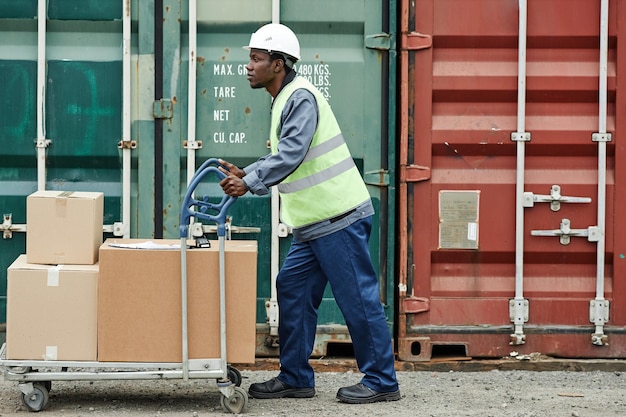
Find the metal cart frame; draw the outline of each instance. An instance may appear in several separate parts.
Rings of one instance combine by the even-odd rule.
[[[226,213],[236,198],[224,195],[218,204],[209,203],[209,195],[199,200],[194,198],[194,190],[208,174],[215,174],[220,180],[226,176],[218,169],[219,163],[217,159],[211,158],[204,162],[196,172],[189,184],[181,209],[180,224],[181,258],[182,320],[182,362],[169,363],[74,361],[14,360],[6,360],[6,342],[0,350],[0,364],[3,368],[5,380],[17,381],[24,405],[31,411],[42,411],[48,402],[52,381],[65,381],[80,380],[87,381],[110,380],[191,379],[216,379],[218,388],[221,394],[220,403],[224,411],[237,414],[243,411],[248,402],[248,394],[240,387],[242,378],[238,370],[227,364],[226,351],[225,263]],[[216,222],[219,245],[220,328],[220,358],[189,359],[188,354],[187,299],[187,262],[186,255],[191,217]],[[47,372],[37,372],[37,370],[48,368]]]

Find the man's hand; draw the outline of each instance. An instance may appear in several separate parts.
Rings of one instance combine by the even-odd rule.
[[[230,163],[221,159],[219,159],[220,166],[217,168],[227,176],[219,182],[225,194],[234,197],[238,197],[244,195],[248,190],[247,186],[241,178],[245,176],[245,172],[241,169]]]
[[[219,170],[228,175],[228,174],[232,174],[239,178],[243,178],[245,176],[245,172],[241,169],[231,163],[221,159],[218,159],[218,161],[221,166],[218,167]],[[226,169],[223,168],[225,167]]]

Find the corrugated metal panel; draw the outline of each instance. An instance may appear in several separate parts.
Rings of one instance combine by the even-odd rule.
[[[408,230],[404,236],[398,324],[400,357],[409,361],[430,359],[433,346],[458,346],[469,356],[507,356],[511,351],[536,352],[566,357],[622,357],[626,354],[621,307],[625,302],[620,280],[621,249],[616,245],[621,224],[617,209],[624,204],[617,190],[623,188],[618,161],[622,154],[616,150],[618,83],[618,27],[624,24],[624,9],[611,1],[609,13],[607,131],[613,134],[613,142],[608,143],[604,296],[610,301],[610,319],[604,330],[610,343],[601,346],[591,343],[596,330],[590,316],[596,293],[596,242],[586,236],[571,236],[568,242],[558,236],[539,236],[537,231],[566,231],[567,219],[572,230],[593,235],[598,224],[598,144],[591,135],[599,131],[600,1],[528,1],[525,94],[523,125],[532,139],[525,143],[524,190],[529,206],[516,208],[517,143],[510,138],[518,129],[518,58],[520,5],[526,2],[500,1],[423,0],[403,3],[403,93],[401,211]],[[525,345],[514,340],[510,302],[515,299],[518,268],[523,268],[523,298],[529,305],[524,322]],[[523,264],[516,264],[516,209],[523,212]],[[591,202],[552,204],[538,201],[541,195],[591,198]]]
[[[0,114],[0,145],[2,149],[0,153],[0,183],[0,210],[3,215],[3,239],[0,243],[1,247],[0,254],[0,323],[6,322],[6,290],[7,278],[6,269],[25,249],[25,235],[21,233],[12,233],[10,229],[11,225],[25,224],[25,190],[34,189],[29,179],[36,178],[32,153],[34,148],[33,141],[36,136],[35,118],[31,111],[35,105],[36,65],[32,62],[21,60],[9,60],[2,56],[0,63],[0,77],[6,81],[5,86],[0,92],[0,106],[3,110]]]
[[[0,0],[0,18],[32,18],[37,15],[37,0],[23,0],[19,1],[9,0]]]
[[[117,0],[110,0],[106,1],[98,0],[48,0],[48,15],[49,19],[75,20],[83,20],[104,21],[108,20],[121,19],[122,15],[122,11],[121,2]]]

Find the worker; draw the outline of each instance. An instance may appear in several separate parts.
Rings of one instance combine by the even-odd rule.
[[[358,367],[364,375],[358,384],[338,389],[337,400],[355,404],[399,400],[400,394],[395,372],[391,337],[380,299],[378,277],[371,261],[368,244],[374,211],[370,196],[345,142],[330,105],[316,87],[295,72],[294,65],[300,58],[299,40],[290,28],[280,24],[267,24],[253,33],[245,49],[249,50],[249,62],[246,67],[247,78],[252,89],[265,89],[273,97],[270,127],[270,154],[242,169],[227,161],[220,160],[222,172],[227,175],[219,182],[226,195],[241,196],[249,191],[256,195],[267,195],[270,187],[276,185],[280,196],[282,221],[292,229],[292,244],[276,279],[279,319],[280,373],[269,381],[250,384],[249,391],[251,397],[259,399],[282,398],[309,398],[315,395],[314,371],[309,362],[315,340],[318,312],[325,288],[328,282],[349,330]]]

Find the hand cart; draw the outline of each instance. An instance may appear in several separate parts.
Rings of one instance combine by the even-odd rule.
[[[23,404],[31,411],[42,411],[48,402],[52,381],[65,381],[82,380],[87,381],[110,380],[189,379],[216,379],[218,388],[221,394],[220,401],[223,411],[238,414],[247,406],[248,396],[245,390],[240,387],[242,380],[240,372],[226,363],[225,278],[225,262],[226,212],[236,198],[224,195],[218,204],[210,203],[208,195],[199,200],[194,198],[194,190],[208,174],[214,174],[221,180],[226,176],[218,169],[219,161],[212,157],[203,163],[191,180],[182,204],[180,220],[181,259],[182,319],[182,361],[173,363],[149,363],[84,361],[6,360],[6,342],[0,350],[0,365],[3,366],[5,380],[17,381]],[[216,222],[219,248],[220,326],[220,358],[200,359],[188,359],[187,309],[187,261],[186,256],[190,222],[192,218]],[[37,372],[44,368],[46,372]]]

